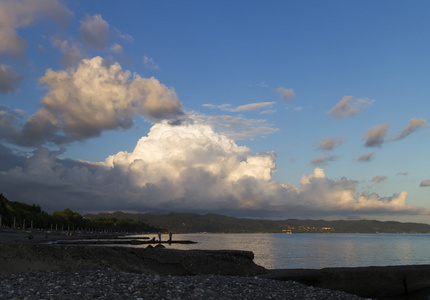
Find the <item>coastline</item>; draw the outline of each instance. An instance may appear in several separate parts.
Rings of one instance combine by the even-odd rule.
[[[50,235],[46,238],[44,234],[33,233],[33,239],[28,239],[28,233],[20,233],[0,232],[0,274],[4,279],[15,274],[31,274],[35,272],[69,272],[73,271],[86,272],[90,270],[105,270],[102,272],[125,272],[129,274],[142,274],[146,276],[179,276],[179,278],[194,277],[220,276],[219,280],[228,282],[232,280],[220,277],[231,276],[243,278],[274,281],[278,284],[294,281],[307,285],[303,289],[316,288],[328,289],[332,292],[339,291],[368,298],[401,297],[408,294],[410,299],[413,294],[422,291],[427,292],[430,285],[430,265],[378,267],[307,269],[278,269],[268,270],[253,263],[253,253],[248,251],[198,250],[183,250],[148,248],[134,248],[109,246],[61,245],[47,243],[62,240],[82,239],[82,236]],[[91,238],[101,238],[99,235]]]

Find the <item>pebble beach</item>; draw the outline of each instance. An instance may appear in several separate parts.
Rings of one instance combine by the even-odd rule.
[[[343,292],[307,286],[293,281],[282,281],[259,278],[258,276],[250,277],[221,276],[217,275],[175,276],[165,276],[129,273],[110,269],[101,269],[97,270],[51,271],[4,274],[0,274],[0,299],[61,299],[65,300],[78,299],[212,299],[318,299],[365,299]]]
[[[96,268],[91,264],[69,270],[56,270],[42,269],[37,271],[5,270],[0,259],[0,299],[60,299],[64,300],[81,299],[237,299],[366,299],[345,292],[309,286],[293,281],[283,281],[264,278],[258,276],[231,276],[206,274],[202,275],[179,276],[155,274],[151,272],[136,273],[103,266]],[[2,256],[9,257],[8,261],[17,266],[21,262],[15,261],[14,251],[26,244],[38,244],[47,240],[44,235],[34,235],[34,239],[28,240],[27,235],[22,233],[13,233],[1,232],[0,237],[0,242],[4,242]],[[6,244],[10,255],[6,255]],[[70,262],[64,257],[66,264]],[[52,237],[53,241],[57,237]]]

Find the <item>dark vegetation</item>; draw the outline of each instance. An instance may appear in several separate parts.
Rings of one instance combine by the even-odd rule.
[[[188,213],[172,213],[165,215],[141,214],[134,214],[119,212],[113,213],[100,213],[96,215],[86,215],[88,219],[112,216],[118,219],[125,218],[139,220],[158,227],[167,228],[172,231],[179,233],[195,233],[199,232],[218,233],[430,233],[430,225],[418,223],[404,223],[391,221],[385,222],[370,220],[338,220],[334,221],[318,220],[301,220],[295,219],[279,220],[275,221],[271,220],[262,220],[235,218],[216,214],[209,214],[203,215]]]
[[[15,224],[15,228],[30,228],[32,222],[33,229],[55,230],[75,230],[104,231],[115,232],[119,231],[126,232],[153,232],[166,231],[157,227],[151,226],[141,220],[129,218],[117,218],[112,215],[101,216],[89,219],[67,208],[62,211],[49,214],[41,209],[40,205],[30,205],[23,203],[10,201],[0,193],[0,206],[1,226],[12,228]]]

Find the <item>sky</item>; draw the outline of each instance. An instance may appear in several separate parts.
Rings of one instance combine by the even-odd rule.
[[[430,107],[430,1],[375,1],[146,1],[10,0],[0,0],[0,192],[10,200],[40,205],[47,213],[67,208],[82,213],[112,211],[152,213],[184,212],[225,214],[230,216],[266,219],[369,219],[430,223],[430,132],[428,127]]]

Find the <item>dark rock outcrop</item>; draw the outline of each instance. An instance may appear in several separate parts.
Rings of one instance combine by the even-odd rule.
[[[391,299],[393,297],[407,297],[422,291],[429,296],[430,284],[430,265],[410,265],[408,266],[363,267],[350,268],[301,269],[270,270],[263,277],[280,280],[291,280],[303,283],[308,285],[335,290],[339,290],[364,297],[381,298]]]
[[[49,270],[69,270],[87,268],[109,268],[132,272],[152,274],[193,275],[211,274],[218,275],[249,276],[263,273],[266,271],[263,267],[256,265],[253,261],[254,256],[252,252],[247,251],[177,250],[171,249],[112,247],[84,246],[72,246],[56,245],[9,243],[2,243],[0,247],[0,272],[19,272]]]

